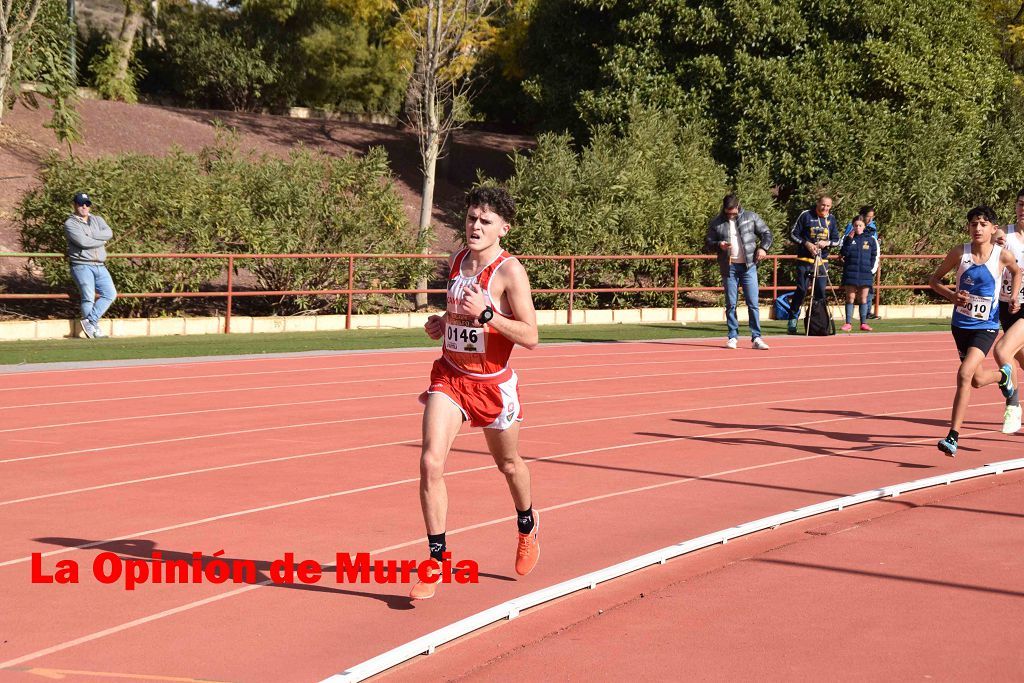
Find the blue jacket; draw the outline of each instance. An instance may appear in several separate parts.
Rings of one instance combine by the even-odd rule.
[[[814,263],[815,258],[807,249],[804,243],[826,240],[831,244],[820,251],[823,259],[827,259],[829,252],[829,247],[839,247],[841,243],[836,218],[830,213],[825,219],[818,216],[815,209],[803,211],[794,223],[789,236],[790,241],[797,244],[797,259],[809,263]]]
[[[879,251],[877,240],[875,236],[866,231],[860,235],[850,235],[844,239],[841,254],[844,260],[843,279],[847,280],[870,281],[877,267]]]

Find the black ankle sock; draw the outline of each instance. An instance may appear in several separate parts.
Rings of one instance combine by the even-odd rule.
[[[533,530],[534,524],[534,520],[532,506],[524,511],[517,510],[517,525],[520,534],[528,534]]]
[[[443,561],[443,554],[446,550],[445,532],[438,534],[428,534],[428,542],[430,557],[439,562]]]
[[[946,438],[954,442],[958,442],[959,434],[957,430],[950,429]]]
[[[1015,387],[1013,392],[1006,402],[1007,406],[1020,406],[1019,395],[1019,388]]]

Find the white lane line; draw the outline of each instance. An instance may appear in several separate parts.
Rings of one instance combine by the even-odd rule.
[[[0,464],[5,464],[89,453],[102,452],[121,449],[170,443],[175,443],[227,436],[233,436],[341,423],[348,420],[328,420],[294,424],[277,425],[239,430],[201,434],[91,448],[15,457],[0,460]],[[791,379],[769,382],[758,382],[728,385],[718,385],[668,390],[673,393],[700,392],[716,389],[755,387],[783,384],[787,385],[802,382],[842,381],[862,378],[863,374],[853,377],[834,377],[820,376],[809,379]],[[671,372],[652,374],[573,379],[530,383],[531,387],[562,384],[581,384],[587,382],[602,382],[670,376],[680,376],[685,373]],[[903,373],[889,375],[885,377],[916,376],[924,374],[946,374],[944,373]],[[836,369],[836,363],[820,366],[805,366],[801,369],[812,367]],[[726,372],[722,370],[711,373]],[[860,367],[867,364],[857,364]],[[359,418],[365,420],[374,418]]]
[[[784,524],[888,497],[894,498],[904,493],[1024,468],[1024,458],[994,463],[975,468],[879,488],[821,502],[754,520],[677,543],[537,590],[476,613],[398,646],[325,679],[320,683],[353,683],[364,680],[424,654],[430,654],[438,647],[456,640],[486,626],[519,617],[523,611],[654,565],[714,545],[723,544],[733,539],[774,528]]]
[[[22,364],[13,367],[21,372],[11,372],[11,366],[0,365],[0,377],[9,374],[40,376],[50,374],[58,374],[141,369],[206,367],[232,364],[324,360],[401,355],[411,355],[419,353],[437,353],[437,346],[423,347],[402,347],[378,349],[357,349],[330,351],[287,352],[268,354],[250,354],[243,357],[227,356],[201,356],[192,361],[185,357],[147,360],[137,359],[118,366],[117,360],[83,361],[81,367],[52,368],[50,363],[39,363],[40,369],[31,371]],[[613,345],[617,348],[640,345],[648,346],[654,344],[677,345],[681,342],[699,342],[703,340],[713,342],[722,337],[676,337],[660,339],[613,341],[584,341],[546,342],[540,346],[542,351],[572,348],[590,348]],[[893,332],[872,334],[870,341],[862,338],[850,341],[861,346],[887,346],[881,339],[885,337],[921,336],[920,343],[937,343],[938,331],[922,332]],[[819,348],[822,344],[798,345],[803,339],[796,339],[794,345],[785,344],[778,348]],[[644,353],[644,351],[613,353],[594,351],[603,355],[627,355]],[[776,334],[777,341],[782,342],[787,338]],[[896,343],[904,344],[915,343],[903,341]],[[88,365],[93,362],[106,364]],[[587,354],[573,354],[574,357]]]
[[[1,663],[0,669],[11,667],[83,644],[170,616],[246,593],[271,583],[267,580],[256,584],[249,584],[237,589],[184,604],[53,645]],[[635,488],[574,501],[570,501],[538,510],[550,512],[613,497],[645,492],[659,488],[746,472],[830,457],[824,454],[819,454],[783,460],[740,468],[734,468],[700,476],[670,481],[648,486]],[[507,522],[514,517],[506,516],[447,531],[448,535],[454,535]],[[372,556],[424,543],[423,537],[370,551]],[[965,435],[969,437],[993,432],[993,429]],[[129,537],[122,537],[114,540],[123,540]],[[848,450],[855,453],[857,448]],[[832,455],[841,455],[842,451]]]
[[[370,381],[383,382],[426,378],[424,372],[409,376],[401,376],[367,379],[366,378],[303,383],[277,384],[249,387],[212,388],[200,390],[85,399],[19,404],[0,406],[0,410],[59,406],[64,405],[93,404],[100,402],[123,401],[236,392],[248,392],[266,390],[279,391],[283,388],[290,388],[360,384]],[[517,365],[515,369],[519,372],[526,372],[571,369],[579,367],[614,367],[628,363],[603,363],[572,366],[561,365],[524,367]],[[684,359],[665,361],[659,360],[648,363],[635,363],[633,364],[678,363],[721,363],[722,358],[704,358],[700,359]],[[763,354],[758,356],[748,355],[735,356],[729,359],[730,363],[743,362],[755,362],[769,358]],[[675,351],[638,351],[607,355],[619,356],[680,353]],[[806,354],[800,349],[801,353],[788,355],[773,352],[769,360],[792,358],[805,358]],[[878,356],[877,351],[848,352],[842,357],[863,356]],[[386,366],[391,367],[397,365],[415,365],[422,366],[423,362],[403,363]],[[563,356],[547,356],[543,359],[558,358]],[[921,352],[915,352],[914,357],[920,357]],[[748,369],[752,371],[758,370],[756,366]],[[185,377],[177,379],[189,379]]]
[[[40,553],[42,558],[77,550],[90,548],[114,541],[186,528],[221,520],[228,519],[370,491],[419,481],[419,476],[324,494],[231,512],[167,526],[137,532],[117,537]],[[530,462],[540,462],[575,456],[592,454],[706,438],[718,435],[777,430],[778,424],[741,429],[724,432],[719,430],[697,435],[664,437],[646,441],[599,447],[526,459]],[[948,409],[948,405],[934,408],[899,411],[877,415],[861,415],[849,417],[820,419],[801,423],[794,423],[789,426],[802,426],[910,414],[933,412]],[[493,469],[495,465],[490,464],[445,473],[446,477]],[[32,555],[0,562],[0,568],[28,562]],[[855,452],[870,447],[870,445],[822,454],[816,457],[832,456]],[[375,445],[374,448],[415,443],[419,440],[404,440]],[[909,444],[931,441],[932,437],[919,440],[904,442]],[[985,403],[974,406],[1002,405],[995,403]],[[361,450],[366,447],[353,447],[352,450]],[[592,421],[599,421],[605,418],[598,418]],[[657,488],[662,485],[656,485],[650,488]]]
[[[404,365],[421,365],[426,361],[408,361],[403,362],[356,365],[351,365],[240,372],[219,373],[200,375],[182,375],[166,377],[151,377],[132,379],[81,382],[73,383],[8,387],[0,387],[0,391],[45,390],[51,389],[144,383],[234,377],[273,375],[296,373],[342,371],[358,369],[388,368]],[[604,352],[602,356],[662,354],[702,354],[722,351],[717,346],[697,350],[687,349],[676,349],[652,351]],[[792,348],[799,352],[783,357],[804,357],[808,349],[817,348],[837,349],[834,344],[807,344],[806,346],[782,347],[788,349]],[[919,348],[922,343],[939,343],[930,341],[925,342],[921,341],[895,341],[882,344],[863,344],[864,347],[883,347],[891,351],[891,346],[912,345]],[[540,360],[564,358],[588,358],[596,354],[538,354],[535,359]],[[526,359],[522,356],[517,356],[517,361]],[[784,354],[771,352],[776,356]],[[546,366],[538,369],[551,369]],[[624,344],[616,341],[615,345]],[[734,352],[733,359],[738,357]]]
[[[371,449],[395,444],[390,442],[386,444],[374,444],[290,455],[190,470],[115,482],[1,501],[0,506],[10,505],[39,500],[122,486],[239,468]],[[839,398],[849,398],[921,391],[930,391],[949,388],[946,385],[902,389],[779,399],[712,406],[703,406],[682,409],[678,408],[652,412],[634,413],[568,421],[523,425],[520,430],[528,430],[645,417],[653,417],[668,414],[679,414],[709,410],[734,409],[738,408]],[[573,401],[615,399],[639,395],[645,395],[653,392],[637,394],[603,395],[534,402],[530,405]],[[420,443],[420,438],[399,442],[403,445]],[[456,438],[474,434],[475,432],[459,432]],[[413,415],[420,416],[419,411]]]
[[[378,398],[393,398],[419,394],[406,393],[360,396],[260,404],[134,415],[16,427],[0,429],[0,433],[8,433],[44,429],[49,429],[139,420],[156,419],[190,415],[213,414],[234,411],[245,411],[307,405],[334,403],[357,400],[370,400]],[[756,368],[737,368],[731,362],[729,367],[709,370],[687,370],[683,372],[665,373],[671,375],[695,375],[761,372],[824,369],[834,368],[836,364],[760,367]],[[858,366],[903,365],[917,363],[933,364],[934,360],[890,360],[877,362],[858,363]],[[618,367],[629,364],[606,364],[590,366],[576,366],[560,367],[558,371],[575,369],[583,367]],[[638,365],[677,363],[685,361],[669,361],[667,362],[638,363]],[[552,382],[529,383],[529,386],[543,386]],[[395,379],[422,379],[422,376],[394,378]],[[354,380],[365,385],[366,380]]]

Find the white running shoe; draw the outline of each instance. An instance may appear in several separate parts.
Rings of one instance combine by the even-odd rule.
[[[762,337],[758,337],[752,340],[752,348],[758,350],[769,350],[770,346],[764,341]]]
[[[1002,433],[1007,434],[1013,434],[1020,430],[1022,425],[1022,409],[1020,405],[1015,406],[1007,406],[1004,413],[1004,417]]]
[[[729,338],[726,343],[726,348],[731,349],[737,349],[738,343],[737,338]]]

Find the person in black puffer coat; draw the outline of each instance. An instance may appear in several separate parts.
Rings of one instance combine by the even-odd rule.
[[[851,321],[855,302],[859,304],[860,326],[861,331],[873,331],[867,323],[868,308],[867,299],[868,291],[873,279],[873,274],[879,251],[877,240],[872,234],[866,232],[866,219],[862,214],[853,219],[853,231],[844,239],[841,251],[844,263],[842,283],[846,291],[845,323],[841,329],[847,332],[852,330]]]

